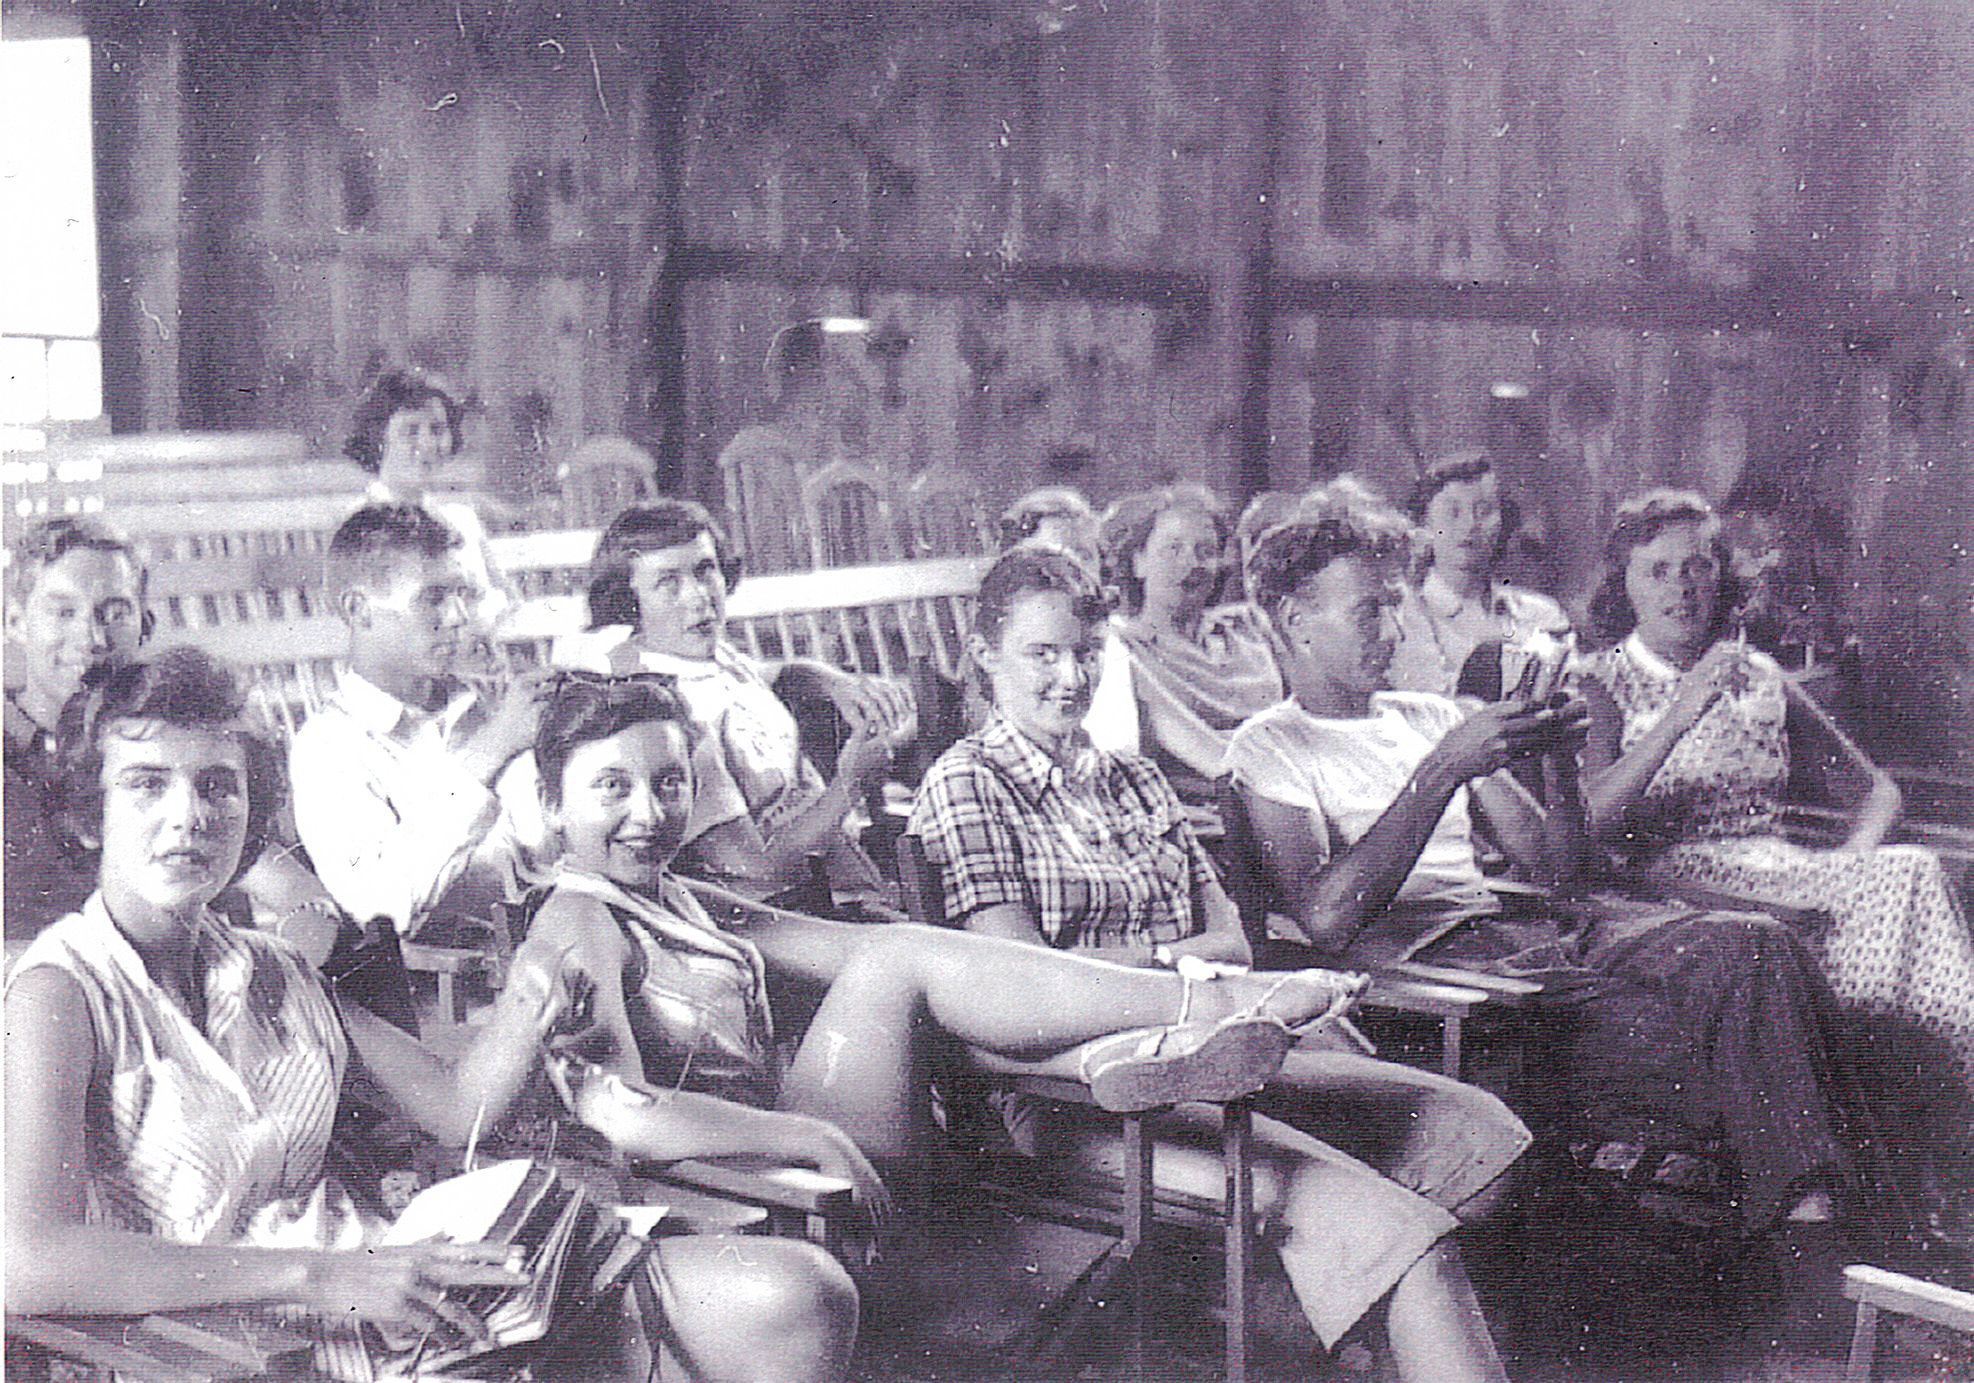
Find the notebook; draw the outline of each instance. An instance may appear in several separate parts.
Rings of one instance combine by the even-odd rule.
[[[620,1280],[632,1250],[621,1242],[627,1236],[617,1220],[600,1216],[582,1188],[547,1166],[528,1159],[511,1159],[438,1183],[416,1195],[379,1242],[386,1246],[438,1241],[503,1244],[519,1251],[519,1268],[529,1279],[525,1286],[458,1289],[449,1298],[475,1315],[487,1326],[490,1341],[463,1338],[450,1330],[409,1338],[387,1338],[380,1373],[391,1378],[439,1373],[468,1359],[543,1339],[556,1313],[579,1291],[586,1296],[601,1282]]]

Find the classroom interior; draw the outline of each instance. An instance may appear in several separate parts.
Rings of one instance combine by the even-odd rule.
[[[904,676],[914,658],[961,672],[963,604],[1006,504],[1038,486],[1073,486],[1096,504],[1172,482],[1204,483],[1232,505],[1350,475],[1401,497],[1430,458],[1484,447],[1521,507],[1524,573],[1574,607],[1587,592],[1619,502],[1649,485],[1769,497],[1815,554],[1835,637],[1800,668],[1849,735],[1901,782],[1914,839],[1942,850],[1966,908],[1974,826],[1974,9],[1958,0],[1395,0],[1373,5],[1226,0],[12,0],[0,49],[7,185],[0,243],[0,537],[54,514],[101,515],[147,545],[158,634],[248,663],[292,727],[329,675],[339,635],[319,592],[323,542],[367,482],[342,451],[356,399],[382,369],[411,366],[445,382],[466,409],[443,489],[478,507],[541,650],[575,608],[594,535],[627,501],[676,494],[719,506],[745,535],[747,499],[719,458],[738,432],[781,416],[773,351],[793,326],[820,329],[822,454],[853,496],[812,510],[808,552],[752,567],[732,610],[758,654],[835,651],[865,673]],[[1765,1340],[1745,1304],[1764,1293],[1701,1197],[1640,1198],[1564,1150],[1466,1250],[1513,1377],[1537,1381],[1842,1379],[1845,1357]],[[1114,1237],[954,1182],[869,1297],[855,1376],[869,1382],[1225,1377],[1222,1248],[1213,1231],[1178,1229],[1155,1265],[1142,1337],[1118,1302],[1085,1303],[1062,1350],[1035,1358],[1038,1324]],[[1254,1271],[1249,1378],[1378,1379],[1389,1362],[1363,1344],[1319,1350],[1262,1237]],[[1877,1377],[1974,1379],[1973,1306],[1885,1317]],[[424,1013],[443,1022],[474,998],[476,977],[437,969],[421,979]],[[1473,1022],[1470,1072],[1521,1071],[1514,1031]],[[1390,1050],[1437,1062],[1441,1030],[1417,1012],[1388,1028]],[[900,580],[919,603],[908,635],[863,610]]]

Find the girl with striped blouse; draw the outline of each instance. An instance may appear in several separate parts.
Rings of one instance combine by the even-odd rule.
[[[432,1243],[390,1248],[322,1166],[344,1078],[356,1066],[432,1135],[458,1145],[501,1115],[572,1005],[556,968],[520,964],[469,1052],[450,1068],[405,1034],[355,1006],[340,1007],[299,953],[267,934],[229,927],[207,905],[255,856],[282,798],[279,758],[240,723],[241,695],[232,678],[198,651],[180,649],[111,670],[73,698],[63,713],[59,767],[65,827],[98,862],[98,887],[81,909],[43,931],[13,969],[6,991],[6,1299],[12,1313],[136,1314],[225,1305],[268,1308],[317,1326],[319,1369],[339,1378],[370,1378],[376,1362],[362,1325],[402,1336],[486,1332],[456,1293],[525,1283],[497,1246]],[[718,1236],[666,1240],[653,1265],[668,1375],[803,1381],[841,1378],[855,1331],[855,1290],[837,1263],[805,1243],[751,1239],[743,1256]]]

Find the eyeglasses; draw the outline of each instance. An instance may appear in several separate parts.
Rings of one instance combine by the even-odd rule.
[[[641,672],[622,674],[597,672],[581,669],[555,669],[545,680],[546,695],[554,699],[567,694],[589,692],[606,694],[640,688],[654,688],[676,694],[677,679],[671,673]]]
[[[591,673],[575,667],[564,667],[551,673],[543,685],[543,699],[548,706],[566,708],[575,702],[600,706],[623,704],[651,696],[652,692],[673,706],[679,706],[679,680],[670,673]]]

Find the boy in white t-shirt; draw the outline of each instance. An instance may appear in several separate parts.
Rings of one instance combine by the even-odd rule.
[[[1403,537],[1343,500],[1266,535],[1248,563],[1249,591],[1270,620],[1290,697],[1247,721],[1234,735],[1227,765],[1246,806],[1276,909],[1323,955],[1355,966],[1406,958],[1540,975],[1546,983],[1543,1005],[1560,1026],[1564,1064],[1552,1089],[1574,1114],[1641,1108],[1663,1111],[1695,1131],[1721,1131],[1742,1168],[1744,1228],[1761,1233],[1785,1221],[1828,1221],[1847,1166],[1826,1092],[1822,993],[1813,959],[1785,925],[1760,916],[1645,907],[1612,898],[1536,920],[1503,917],[1474,859],[1476,826],[1537,881],[1564,890],[1576,885],[1587,857],[1576,761],[1587,723],[1581,703],[1490,705],[1468,713],[1443,696],[1382,690],[1395,642]],[[1540,762],[1546,801],[1538,801],[1507,768],[1525,758]]]

